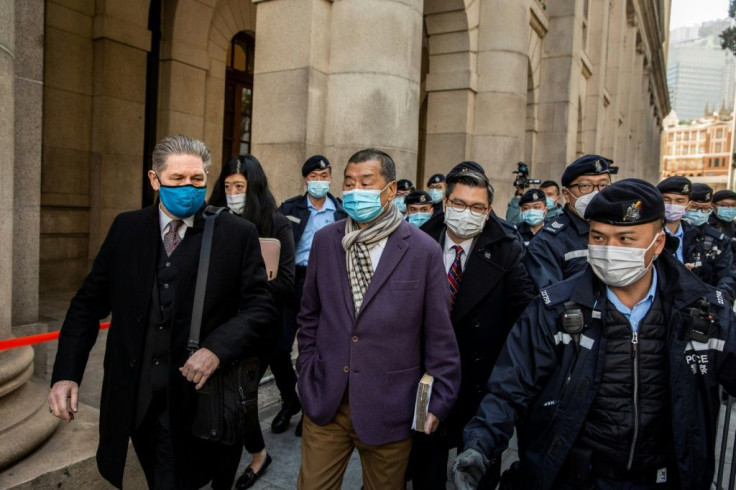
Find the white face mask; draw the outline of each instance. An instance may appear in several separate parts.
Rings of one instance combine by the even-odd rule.
[[[587,207],[591,201],[598,193],[598,191],[594,191],[590,193],[583,195],[579,197],[575,198],[574,208],[580,217],[584,218],[585,211]]]
[[[665,204],[665,220],[668,222],[673,222],[678,221],[683,218],[686,212],[686,206],[682,205],[674,204]]]
[[[448,229],[454,233],[459,238],[464,240],[475,237],[476,235],[480,234],[487,218],[487,214],[478,216],[471,213],[470,209],[466,209],[462,211],[458,211],[448,205],[445,210],[444,221]]]
[[[642,278],[653,263],[654,259],[647,265],[645,261],[645,255],[654,244],[659,234],[659,232],[648,247],[642,248],[601,245],[588,245],[588,262],[596,275],[605,285],[616,287],[627,287]]]
[[[228,208],[234,212],[240,215],[243,211],[245,206],[246,193],[241,193],[243,194],[226,195],[226,199]]]

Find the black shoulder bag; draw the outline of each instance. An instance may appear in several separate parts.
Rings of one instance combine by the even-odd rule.
[[[218,368],[197,393],[197,410],[192,430],[195,436],[210,441],[229,445],[242,443],[245,430],[245,417],[248,410],[257,410],[257,406],[260,362],[257,356],[245,359],[233,361]],[[188,345],[190,356],[199,348],[199,341],[203,308],[215,222],[218,215],[226,209],[208,206],[204,212],[205,224],[200,256]]]

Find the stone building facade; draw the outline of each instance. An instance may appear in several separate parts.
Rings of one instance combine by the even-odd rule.
[[[154,202],[145,176],[153,143],[164,135],[180,132],[205,140],[213,151],[215,176],[224,157],[247,150],[261,159],[278,200],[303,192],[299,167],[307,156],[321,152],[332,161],[337,175],[334,191],[349,154],[368,146],[384,149],[395,158],[400,178],[410,178],[420,187],[431,173],[446,171],[461,160],[476,160],[484,166],[497,190],[496,206],[503,215],[517,161],[527,161],[533,178],[559,180],[565,165],[581,153],[596,152],[616,160],[621,176],[657,180],[663,115],[670,113],[665,75],[670,0],[16,0],[0,0],[0,162],[5,178],[0,181],[0,295],[9,306],[0,315],[0,338],[38,321],[38,292],[75,290],[79,286],[115,215]],[[12,375],[0,370],[0,397],[30,377],[31,349],[1,356],[25,355]]]

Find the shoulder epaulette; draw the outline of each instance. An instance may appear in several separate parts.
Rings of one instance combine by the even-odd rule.
[[[569,226],[569,222],[566,218],[561,220],[562,217],[560,217],[546,224],[542,229],[547,232],[551,233],[555,235],[557,234],[568,226]]]
[[[567,301],[572,297],[575,289],[576,277],[574,277],[548,286],[540,291],[540,295],[546,308],[550,309]]]

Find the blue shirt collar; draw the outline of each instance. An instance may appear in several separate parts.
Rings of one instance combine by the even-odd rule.
[[[310,211],[320,212],[327,211],[337,211],[334,203],[330,197],[326,195],[325,203],[322,208],[323,209],[318,210],[314,207],[310,199],[308,194],[305,198],[306,200],[307,206]]]
[[[611,289],[609,286],[606,289],[607,300],[611,302],[618,311],[629,319],[632,324],[632,328],[636,331],[639,323],[647,313],[654,301],[658,280],[656,267],[652,266],[652,283],[645,297],[631,308],[624,305]]]
[[[678,224],[678,228],[676,232],[670,232],[669,227],[668,229],[665,225],[665,229],[666,233],[670,235],[678,238],[682,238],[684,234],[684,229],[681,222]]]

